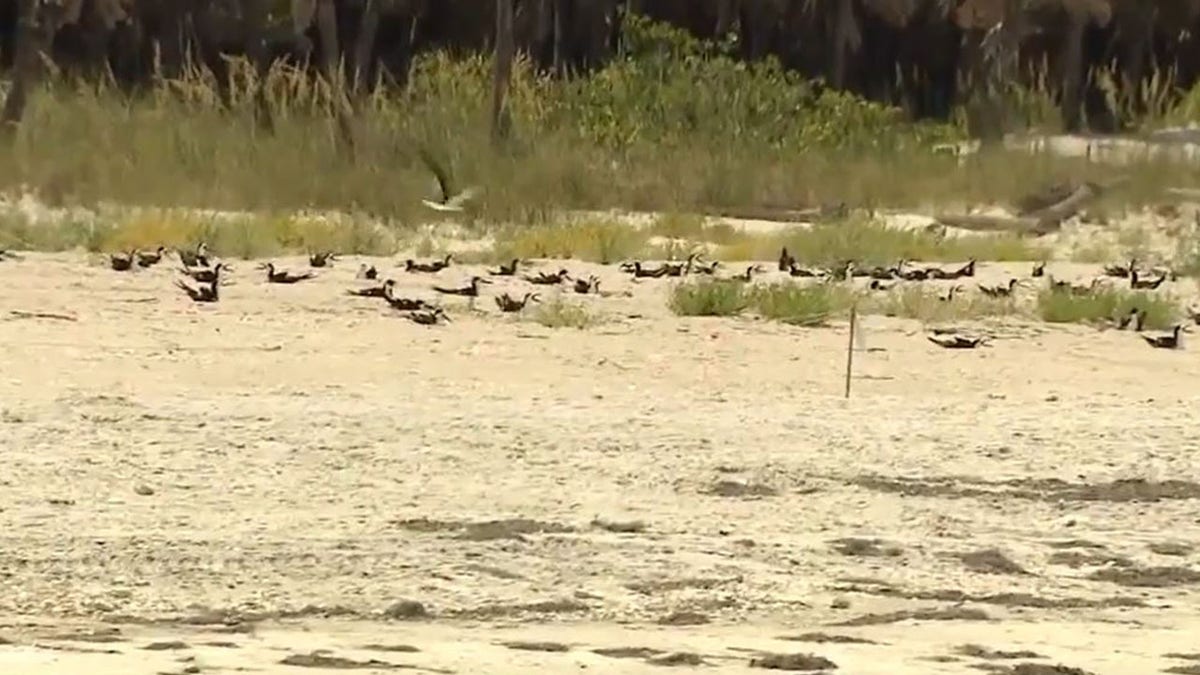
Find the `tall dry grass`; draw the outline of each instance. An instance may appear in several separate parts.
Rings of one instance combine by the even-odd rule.
[[[264,81],[275,122],[275,133],[267,134],[255,124],[252,71],[244,66],[233,68],[233,104],[227,111],[218,104],[212,76],[198,72],[164,83],[149,94],[131,99],[103,86],[51,82],[35,93],[18,134],[0,156],[0,189],[30,188],[48,203],[93,205],[104,202],[163,207],[197,207],[279,213],[307,209],[338,210],[385,221],[400,230],[433,218],[418,201],[432,192],[432,177],[417,157],[421,146],[444,160],[459,185],[481,185],[485,192],[467,221],[478,226],[554,226],[563,210],[620,208],[692,213],[733,206],[807,206],[841,201],[853,207],[957,206],[1010,200],[1062,177],[1105,179],[1117,173],[1131,174],[1121,199],[1151,201],[1163,185],[1200,185],[1197,169],[1163,162],[1141,165],[1133,172],[1071,159],[990,149],[964,160],[931,151],[935,143],[963,138],[963,124],[911,124],[901,111],[816,86],[770,62],[742,64],[676,30],[637,19],[627,26],[628,47],[623,56],[590,77],[560,80],[537,74],[525,60],[516,64],[511,97],[514,137],[504,148],[493,147],[485,123],[490,83],[488,58],[428,54],[417,59],[404,91],[381,89],[362,101],[353,125],[356,153],[343,151],[330,106],[344,94],[340,87],[279,66]],[[35,246],[54,247],[65,238],[96,244],[97,235],[69,229],[62,235],[20,233]],[[292,233],[255,243],[263,235],[242,233],[236,248],[292,247]],[[1036,92],[1018,101],[1017,110],[1036,123],[1046,109]],[[629,242],[597,242],[614,254]]]

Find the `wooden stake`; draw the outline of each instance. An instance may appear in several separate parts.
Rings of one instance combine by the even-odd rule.
[[[849,400],[851,392],[854,347],[857,319],[857,310],[856,305],[852,305],[850,315],[850,324],[845,376],[845,398]]]

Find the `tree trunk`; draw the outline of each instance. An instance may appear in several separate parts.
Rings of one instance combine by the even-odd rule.
[[[511,124],[506,105],[506,98],[510,82],[515,49],[513,30],[513,0],[496,0],[496,28],[491,111],[491,134],[494,142],[504,141],[509,135]]]
[[[269,133],[274,132],[274,122],[267,91],[267,79],[270,67],[265,40],[265,33],[269,9],[267,0],[243,0],[241,8],[245,34],[245,49],[247,57],[254,71],[253,88],[255,119],[258,126]]]
[[[1061,114],[1064,131],[1071,133],[1078,131],[1081,125],[1081,107],[1084,82],[1083,39],[1086,26],[1086,18],[1068,11],[1068,22],[1065,29],[1060,57],[1061,69]]]
[[[849,60],[852,55],[857,53],[862,44],[862,39],[852,3],[846,0],[835,1],[832,31],[833,60],[831,67],[831,85],[838,90],[847,88],[848,78]]]
[[[0,122],[3,127],[3,135],[11,137],[15,134],[23,117],[27,102],[28,90],[36,80],[40,53],[43,48],[42,29],[38,23],[37,11],[39,4],[38,0],[22,0],[18,7],[18,11],[13,80],[5,102]]]
[[[341,51],[339,43],[336,8],[333,0],[317,0],[316,13],[317,26],[321,44],[322,71],[332,87],[340,81],[337,76],[341,59]]]
[[[561,77],[565,74],[565,23],[566,3],[570,0],[550,0],[550,4],[552,27],[552,68],[554,73]]]
[[[355,45],[353,63],[354,73],[353,88],[355,99],[368,90],[371,71],[371,62],[380,20],[380,14],[377,0],[365,0]]]

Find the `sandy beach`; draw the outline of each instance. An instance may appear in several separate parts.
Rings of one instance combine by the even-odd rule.
[[[573,275],[600,275],[607,297],[569,295],[604,320],[586,330],[554,329],[496,310],[491,295],[528,290],[521,280],[498,281],[476,302],[446,300],[452,324],[417,326],[376,300],[347,297],[360,262],[374,262],[407,295],[434,299],[430,283],[458,284],[484,268],[455,265],[435,276],[406,274],[392,260],[347,257],[308,283],[269,286],[253,262],[238,261],[220,304],[196,306],[173,287],[175,263],[121,275],[83,254],[68,252],[0,263],[0,576],[0,672],[34,675],[66,673],[387,672],[521,673],[752,672],[769,665],[858,674],[1009,673],[1016,675],[1200,672],[1200,343],[1186,333],[1184,350],[1151,350],[1135,333],[1007,319],[977,327],[993,337],[986,349],[951,351],[932,346],[916,321],[867,317],[849,401],[843,397],[847,327],[801,328],[752,318],[680,319],[667,310],[668,280],[634,281],[614,268],[566,262]],[[1029,265],[979,264],[979,281],[1001,281]],[[1083,277],[1086,266],[1051,263],[1056,278]],[[1183,279],[1165,290],[1194,297],[1197,285]]]

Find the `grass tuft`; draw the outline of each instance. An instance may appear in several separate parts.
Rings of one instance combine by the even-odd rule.
[[[553,300],[538,305],[534,312],[530,315],[532,320],[543,326],[555,329],[564,328],[585,329],[601,323],[601,317],[580,304],[568,302],[556,296]]]
[[[676,314],[682,316],[732,316],[740,314],[750,307],[754,299],[753,291],[744,284],[707,279],[693,282],[678,283],[672,287],[669,302],[670,309]]]
[[[1128,315],[1132,309],[1136,308],[1146,312],[1145,327],[1151,329],[1165,329],[1174,325],[1182,313],[1180,305],[1170,296],[1155,293],[1109,288],[1098,290],[1086,295],[1078,295],[1050,289],[1042,290],[1037,299],[1037,310],[1043,320],[1052,323],[1075,323],[1098,324]]]
[[[802,326],[819,326],[836,316],[845,315],[861,296],[847,285],[821,284],[802,285],[789,282],[781,282],[756,288],[753,293],[755,309],[765,318]]]
[[[1018,314],[1019,310],[1014,298],[994,298],[972,293],[959,293],[950,301],[942,300],[945,291],[917,285],[896,288],[882,295],[870,295],[862,306],[862,312],[870,314],[880,314],[891,317],[912,319],[927,323],[937,323],[949,321]]]
[[[573,259],[604,264],[609,264],[633,257],[645,247],[646,234],[631,226],[622,222],[593,220],[584,222],[537,226],[530,228],[509,228],[499,234],[493,249],[494,261],[506,261],[516,258],[550,258]]]

